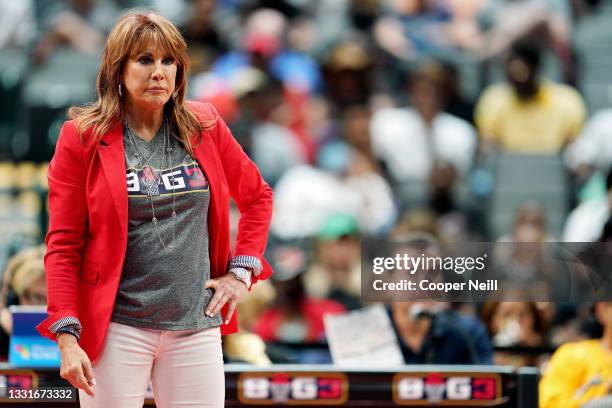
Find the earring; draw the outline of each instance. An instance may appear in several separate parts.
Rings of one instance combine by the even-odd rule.
[[[121,82],[118,86],[118,90],[120,98],[121,97],[123,97],[122,88]]]
[[[173,99],[176,99],[178,95],[178,91],[174,92],[172,95]]]

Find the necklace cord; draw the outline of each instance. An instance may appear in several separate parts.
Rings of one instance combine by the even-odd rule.
[[[174,248],[173,247],[175,241],[176,223],[175,179],[172,161],[172,154],[173,148],[170,143],[169,126],[167,118],[164,118],[162,140],[163,146],[162,153],[161,168],[158,175],[154,168],[150,163],[148,159],[145,159],[138,146],[134,135],[126,120],[124,123],[129,138],[134,146],[137,160],[144,173],[145,166],[149,168],[154,180],[151,181],[147,180],[147,174],[145,174],[144,182],[151,207],[152,217],[151,221],[153,224],[160,242],[164,249]],[[159,187],[164,179],[162,174],[166,165],[166,153],[168,153],[168,158],[171,172],[172,192],[172,211],[171,215],[172,221],[172,240],[170,244],[166,245],[162,239],[158,224],[158,220],[155,213],[155,209],[153,197],[160,197]],[[153,157],[159,147],[159,143],[149,158]]]

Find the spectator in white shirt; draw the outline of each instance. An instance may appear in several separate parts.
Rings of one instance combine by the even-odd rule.
[[[0,0],[0,49],[13,48],[22,48],[26,47],[36,33],[36,27],[34,15],[34,2],[31,0],[22,0],[18,1],[6,0]]]
[[[438,64],[430,63],[419,68],[409,79],[409,95],[413,107],[392,108],[382,109],[375,114],[371,122],[372,145],[375,156],[385,165],[388,176],[395,184],[421,186],[424,195],[429,188],[430,180],[440,178],[431,172],[435,169],[443,169],[446,174],[451,167],[453,176],[447,182],[452,185],[455,179],[465,177],[473,162],[477,145],[477,135],[475,129],[466,121],[442,111],[441,90],[444,79],[444,71]]]
[[[594,169],[607,170],[612,163],[612,108],[601,110],[593,115],[587,122],[578,138],[566,149],[565,156],[565,162],[571,170],[581,175],[584,175]]]
[[[612,169],[610,169],[606,178],[606,186],[607,194],[587,200],[581,203],[569,214],[564,227],[562,240],[565,242],[594,242],[598,240],[602,234],[603,228],[610,216],[610,208],[612,204]]]

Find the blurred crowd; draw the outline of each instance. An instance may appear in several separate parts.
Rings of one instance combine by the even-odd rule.
[[[494,241],[547,244],[553,242],[608,242],[612,237],[612,112],[610,108],[612,55],[612,4],[592,0],[135,0],[0,0],[0,77],[2,84],[0,123],[0,202],[3,225],[14,225],[24,205],[38,228],[13,228],[4,240],[5,258],[22,247],[42,242],[45,226],[45,190],[44,173],[66,106],[92,98],[93,75],[108,30],[127,8],[149,6],[179,25],[188,43],[191,62],[190,98],[213,103],[275,192],[275,206],[267,255],[276,272],[270,282],[258,283],[240,309],[241,334],[226,341],[226,358],[252,362],[329,362],[323,315],[361,309],[361,241],[368,238],[426,237],[429,242]],[[593,305],[523,301],[476,304],[398,303],[387,307],[406,362],[467,363],[502,363],[516,366],[545,364],[553,349],[567,342],[603,336],[602,324],[610,325],[610,313]],[[23,57],[28,75],[14,79],[2,66],[14,64]],[[20,302],[27,291],[11,281],[10,263],[4,280]],[[26,167],[39,166],[28,174],[37,182],[16,183]],[[77,70],[58,60],[79,64]],[[536,269],[537,256],[527,262]],[[234,208],[234,226],[240,216]]]

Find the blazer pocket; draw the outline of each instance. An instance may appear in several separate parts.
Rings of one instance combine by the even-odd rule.
[[[99,268],[96,263],[90,262],[84,262],[80,274],[79,279],[83,282],[92,285],[97,285],[99,278]]]

